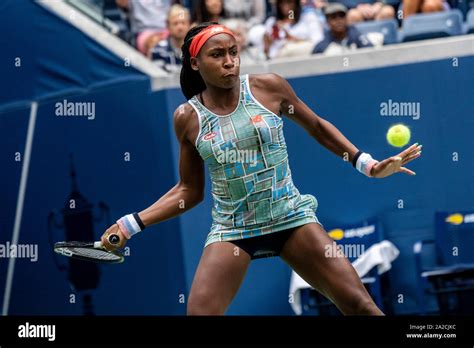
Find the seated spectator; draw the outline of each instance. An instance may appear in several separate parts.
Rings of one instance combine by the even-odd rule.
[[[266,17],[266,4],[265,0],[225,0],[224,4],[224,8],[225,12],[227,18],[242,19],[246,22],[247,29],[255,25],[263,23]]]
[[[184,43],[184,39],[191,26],[191,19],[189,10],[181,5],[176,4],[171,7],[167,17],[167,28],[169,32],[168,38],[159,42],[150,50],[149,55],[153,61],[159,61],[163,64],[163,68],[168,71],[176,71],[181,69],[181,57],[182,53],[181,48]]]
[[[450,8],[449,4],[443,0],[403,0],[400,8],[403,12],[403,18],[407,17],[414,14],[421,13],[442,12],[441,11],[449,10]]]
[[[373,3],[362,3],[358,5],[354,8],[350,9],[347,14],[347,21],[349,25],[359,22],[370,20],[382,20],[391,19],[395,18],[395,10],[392,6],[385,4],[380,1],[377,1]]]
[[[173,0],[116,0],[117,5],[127,10],[130,17],[130,22],[133,39],[132,39],[138,50],[144,54],[147,54],[147,46],[152,45],[158,41],[167,37],[168,33],[166,29],[166,15],[170,7]]]
[[[307,11],[303,13],[300,0],[276,0],[276,17],[272,17],[268,18],[264,25],[265,27],[265,33],[263,37],[263,49],[268,59],[284,57],[310,55],[314,45],[322,39],[324,30],[322,24],[315,13],[311,11]]]
[[[192,18],[193,23],[192,25],[193,27],[199,24],[206,22],[218,22],[225,18],[224,5],[224,0],[194,0],[194,8]]]
[[[247,34],[247,24],[244,20],[240,19],[229,19],[221,21],[223,25],[224,25],[233,32],[236,38],[239,49],[240,57],[240,64],[242,65],[257,64],[262,62],[266,59],[262,51],[255,47],[251,47],[248,45]]]
[[[340,54],[348,50],[364,47],[371,47],[372,45],[365,36],[360,33],[355,27],[347,25],[347,8],[343,5],[339,3],[330,3],[325,7],[324,11],[329,28],[325,35],[324,39],[314,47],[313,53],[323,53],[329,55]]]

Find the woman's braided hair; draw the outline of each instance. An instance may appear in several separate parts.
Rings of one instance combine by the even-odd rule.
[[[191,66],[191,56],[189,50],[191,43],[194,37],[203,30],[212,25],[219,24],[215,22],[207,22],[198,25],[189,30],[185,38],[184,43],[182,47],[182,66],[180,76],[180,83],[182,92],[188,100],[194,96],[200,93],[206,89],[205,83],[199,71],[193,70]]]

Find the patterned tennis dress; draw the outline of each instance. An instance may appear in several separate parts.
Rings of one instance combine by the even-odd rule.
[[[199,118],[200,129],[195,145],[200,155],[208,167],[212,184],[211,190],[213,198],[212,218],[213,222],[204,246],[221,241],[231,241],[273,233],[313,222],[320,223],[315,215],[318,204],[317,200],[313,195],[300,193],[293,183],[288,160],[287,147],[284,139],[282,118],[270,111],[257,101],[250,91],[249,75],[241,75],[240,80],[240,98],[237,108],[229,115],[216,115],[202,105],[196,95],[188,101],[196,111]]]

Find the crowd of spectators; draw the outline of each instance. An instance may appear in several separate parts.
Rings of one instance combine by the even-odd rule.
[[[142,54],[159,63],[167,70],[175,70],[180,68],[181,60],[181,46],[188,30],[199,23],[208,22],[217,22],[225,25],[235,33],[239,46],[242,64],[250,64],[276,58],[317,54],[338,54],[345,51],[370,46],[374,44],[354,27],[355,23],[374,20],[395,19],[402,23],[405,18],[416,13],[443,11],[450,8],[445,0],[402,0],[388,4],[386,0],[367,0],[366,4],[358,0],[341,0],[341,4],[324,0],[115,0],[117,5],[128,15],[132,36],[132,43]]]

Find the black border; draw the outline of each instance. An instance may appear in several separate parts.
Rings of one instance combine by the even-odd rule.
[[[167,343],[176,344],[244,344],[282,344],[291,345],[308,343],[315,347],[324,344],[392,344],[437,346],[441,345],[474,347],[474,317],[429,317],[409,316],[387,317],[362,317],[258,316],[143,316],[94,316],[88,317],[70,316],[66,317],[58,316],[8,316],[0,318],[0,346],[4,348],[10,345],[35,345],[106,344],[127,344],[133,346]],[[26,323],[39,325],[52,324],[56,325],[56,338],[53,343],[44,338],[18,338],[18,326]],[[406,333],[416,333],[420,331],[410,330],[410,325],[455,325],[455,329],[447,330],[426,330],[421,333],[456,333],[456,338],[432,339],[434,338],[410,339],[406,337]]]

